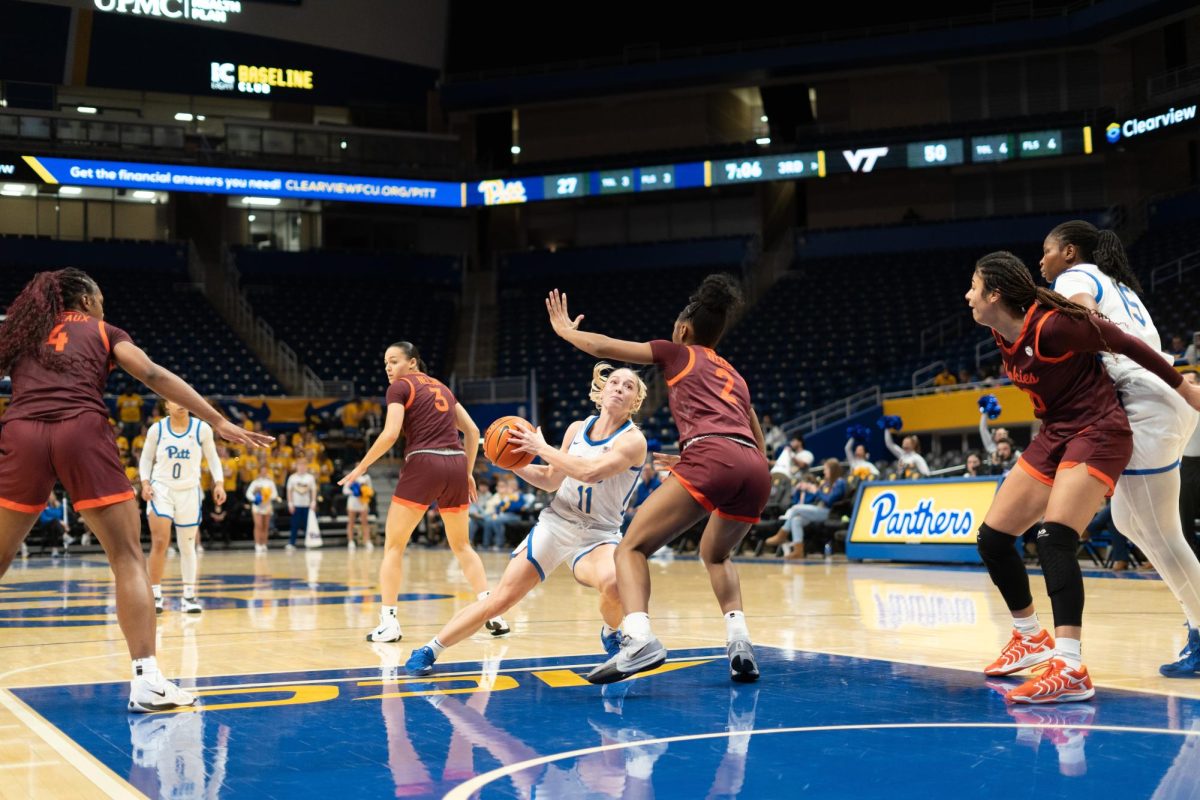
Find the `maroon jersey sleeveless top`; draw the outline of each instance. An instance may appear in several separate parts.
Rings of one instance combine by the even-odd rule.
[[[749,421],[751,402],[749,389],[744,379],[729,363],[710,348],[695,345],[687,346],[664,340],[655,340],[650,343],[655,365],[659,366],[667,382],[669,405],[680,435],[681,446],[700,436],[711,435],[734,436],[753,444],[755,440]]]
[[[406,440],[405,454],[418,450],[439,449],[462,450],[458,434],[455,409],[457,402],[448,388],[439,381],[421,373],[411,373],[398,379],[389,386],[386,395],[386,404],[399,403],[405,407],[403,430]]]
[[[1126,420],[1114,387],[1101,361],[1093,350],[1077,351],[1070,349],[1074,335],[1070,328],[1092,325],[1087,321],[1062,318],[1058,311],[1035,304],[1027,312],[1022,329],[1015,342],[1008,343],[993,328],[993,335],[1001,352],[1005,372],[1015,385],[1029,395],[1033,403],[1035,415],[1046,423],[1061,423],[1079,430],[1103,420],[1110,421]],[[1047,323],[1061,335],[1062,341],[1049,342],[1042,337],[1048,332]]]
[[[115,365],[111,350],[122,341],[131,342],[131,338],[125,331],[81,312],[71,311],[62,313],[43,345],[71,359],[71,365],[64,373],[48,369],[31,356],[21,357],[11,369],[13,398],[3,421],[26,420],[61,421],[88,412],[100,413],[107,417],[110,412],[103,400],[103,393],[109,374]]]

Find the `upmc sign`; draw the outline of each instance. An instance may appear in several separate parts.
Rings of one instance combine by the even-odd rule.
[[[241,14],[242,4],[237,0],[94,0],[95,7],[100,11],[120,14],[153,17],[175,20],[190,20],[223,24],[228,23],[230,14]]]

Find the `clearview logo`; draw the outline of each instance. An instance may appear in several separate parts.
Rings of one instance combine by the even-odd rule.
[[[1166,112],[1143,118],[1131,118],[1120,124],[1113,122],[1106,127],[1106,138],[1111,143],[1117,143],[1122,137],[1130,138],[1162,128],[1183,123],[1192,120],[1196,117],[1197,105],[1193,104],[1189,106],[1180,108],[1170,108]]]

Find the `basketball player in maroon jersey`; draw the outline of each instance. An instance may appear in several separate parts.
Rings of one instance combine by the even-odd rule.
[[[385,370],[389,384],[386,394],[387,409],[383,430],[356,468],[338,482],[341,487],[357,481],[375,461],[390,451],[402,432],[406,439],[405,464],[395,490],[386,521],[385,552],[380,566],[381,608],[379,625],[365,636],[370,642],[395,642],[403,638],[395,607],[403,576],[403,555],[411,535],[435,501],[445,526],[447,540],[469,584],[481,599],[488,596],[486,573],[480,558],[470,545],[468,507],[478,496],[472,473],[478,449],[479,429],[445,384],[425,374],[425,366],[414,343],[403,341],[390,345],[385,352]],[[496,617],[487,621],[486,628],[497,637],[510,632],[503,618]],[[458,432],[463,431],[465,441],[460,444]]]
[[[611,683],[663,664],[668,653],[651,631],[648,615],[650,580],[647,558],[707,516],[699,550],[726,621],[731,679],[742,683],[757,680],[759,673],[744,616],[738,576],[730,555],[758,518],[769,497],[770,481],[764,441],[746,382],[726,360],[712,350],[723,336],[733,311],[742,301],[740,288],[730,275],[716,274],[707,276],[675,322],[671,341],[628,342],[578,330],[583,315],[570,319],[566,295],[553,291],[546,302],[554,332],[576,347],[596,357],[659,366],[667,382],[670,408],[680,431],[681,457],[655,457],[660,466],[668,466],[672,474],[643,504],[615,553],[618,589],[625,615],[621,628],[625,636],[620,651],[586,676],[591,683]]]
[[[108,424],[108,409],[102,397],[109,373],[117,364],[158,394],[178,404],[211,425],[215,434],[229,441],[256,447],[268,446],[272,437],[246,431],[225,419],[179,377],[150,360],[126,332],[103,321],[103,295],[94,280],[78,269],[38,273],[12,302],[0,331],[0,375],[11,374],[13,397],[0,428],[0,577],[7,570],[20,544],[42,511],[56,480],[61,481],[74,504],[104,548],[115,578],[118,620],[134,663],[128,710],[141,713],[192,705],[196,699],[162,677],[155,656],[155,608],[140,539],[138,508]]]
[[[1048,669],[1007,693],[1006,700],[1019,703],[1048,703],[1088,700],[1095,690],[1081,659],[1080,640],[1085,589],[1077,557],[1080,531],[1085,527],[1103,498],[1111,494],[1132,453],[1132,434],[1113,385],[1096,353],[1111,352],[1127,356],[1177,390],[1192,407],[1200,409],[1200,388],[1189,385],[1157,352],[1104,318],[1050,290],[1036,286],[1027,267],[1012,253],[998,252],[983,257],[977,264],[966,298],[976,322],[992,329],[1009,379],[1029,395],[1043,427],[1003,482],[980,528],[977,548],[1014,618],[1014,632],[1000,656],[984,670],[987,675],[1008,675],[1048,661]],[[1038,623],[1023,561],[1013,544],[1016,537],[1042,519],[1036,545],[1053,611],[1056,636],[1052,637]]]

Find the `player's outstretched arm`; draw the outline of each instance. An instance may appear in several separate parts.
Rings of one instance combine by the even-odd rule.
[[[645,463],[647,447],[645,438],[638,429],[620,436],[611,450],[596,458],[578,458],[547,444],[540,429],[531,432],[518,429],[511,430],[509,434],[511,440],[518,445],[515,451],[530,453],[540,457],[558,471],[585,484],[593,484],[612,477],[632,467],[640,467]]]
[[[546,301],[550,322],[556,334],[577,348],[596,357],[640,364],[651,364],[654,360],[650,344],[615,339],[600,334],[580,331],[578,327],[584,316],[580,315],[572,321],[569,315],[567,305],[567,294],[562,294],[556,289],[551,292]]]
[[[121,341],[113,347],[113,357],[118,365],[157,394],[180,405],[211,426],[215,434],[228,441],[255,447],[267,447],[274,441],[274,437],[244,429],[227,420],[187,383],[168,369],[153,362],[145,352],[131,342]]]
[[[405,413],[404,407],[400,402],[388,403],[384,427],[371,447],[356,467],[339,481],[338,485],[345,487],[351,484],[364,474],[374,462],[390,451],[402,432]]]

